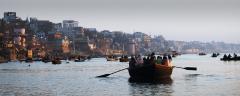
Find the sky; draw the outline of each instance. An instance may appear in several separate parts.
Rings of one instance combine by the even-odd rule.
[[[79,25],[83,27],[94,28],[98,30],[122,31],[128,33],[132,33],[136,31],[143,32],[152,36],[157,35],[163,35],[167,40],[190,41],[197,41],[208,42],[215,41],[219,42],[236,43],[240,43],[240,0],[0,0],[0,14],[2,14],[2,18],[4,12],[11,11],[17,12],[17,16],[21,17],[23,20],[27,17],[35,17],[41,20],[49,20],[56,23],[61,22],[64,20],[74,20],[79,21]]]

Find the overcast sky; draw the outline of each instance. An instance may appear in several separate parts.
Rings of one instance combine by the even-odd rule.
[[[71,19],[79,21],[79,25],[85,27],[93,27],[100,31],[106,29],[112,31],[117,30],[126,32],[131,33],[134,31],[138,31],[146,33],[152,35],[163,35],[166,39],[170,40],[193,41],[201,41],[205,42],[214,41],[222,41],[230,43],[240,43],[240,0],[0,0],[0,11],[3,18],[3,12],[8,11],[16,11],[18,16],[24,19],[27,17],[36,17],[41,20],[49,20],[55,22],[62,22],[62,20]]]

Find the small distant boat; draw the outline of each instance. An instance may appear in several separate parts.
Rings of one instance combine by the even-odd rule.
[[[42,61],[42,58],[33,58],[33,61]]]
[[[77,56],[79,57],[75,57],[74,61],[77,62],[84,62],[87,58],[83,56]]]
[[[216,57],[220,55],[219,53],[213,53],[211,57]]]
[[[118,61],[118,58],[115,56],[108,56],[106,57],[107,61]]]
[[[118,61],[118,59],[116,58],[106,58],[108,62],[109,61]]]
[[[42,62],[47,63],[53,61],[49,58],[51,57],[45,56],[47,57],[42,58]]]
[[[5,59],[0,57],[0,63],[7,63],[9,61]]]
[[[198,54],[200,55],[198,56],[202,56],[207,54],[203,52],[202,52]]]
[[[90,60],[92,59],[92,56],[87,56],[87,59]]]
[[[240,61],[240,56],[237,57],[227,58],[222,57],[224,58],[220,58],[220,60],[225,61]]]
[[[61,60],[59,58],[55,58],[57,59],[52,60],[52,64],[61,64]]]
[[[228,55],[224,54],[225,55],[221,58],[220,59],[220,60],[225,61],[240,61],[240,56],[238,56],[238,55],[234,53],[232,58],[231,54]]]
[[[130,59],[126,56],[122,56],[119,60],[121,62],[128,62],[129,60]]]
[[[84,62],[86,59],[79,58],[81,59],[76,59],[73,61],[78,62]]]
[[[127,58],[120,58],[119,61],[122,62],[128,62],[130,60]]]
[[[34,62],[33,61],[33,59],[32,58],[28,58],[24,61],[28,63]]]

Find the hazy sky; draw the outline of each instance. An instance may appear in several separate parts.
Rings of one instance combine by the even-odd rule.
[[[106,29],[108,29],[112,31],[117,30],[126,32],[131,33],[134,31],[140,31],[152,35],[163,35],[166,39],[170,40],[197,41],[221,41],[233,43],[240,43],[240,0],[0,0],[0,13],[3,18],[3,12],[8,11],[16,11],[18,16],[24,19],[27,17],[36,17],[39,19],[50,20],[54,22],[62,22],[62,20],[71,19],[79,21],[79,25],[85,27],[95,27],[100,31]]]

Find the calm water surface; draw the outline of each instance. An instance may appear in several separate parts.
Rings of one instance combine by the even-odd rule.
[[[73,62],[67,63],[64,61],[59,65],[52,65],[51,63],[33,62],[30,67],[27,67],[29,63],[13,62],[8,63],[0,64],[0,96],[69,96],[96,96],[94,95],[103,96],[143,96],[147,95],[152,96],[217,96],[240,96],[240,62],[224,62],[219,60],[220,56],[217,58],[211,58],[210,55],[205,56],[191,55],[183,55],[173,59],[173,65],[181,67],[186,67],[191,66],[199,68],[197,71],[191,71],[177,68],[173,70],[173,73],[170,80],[168,82],[154,83],[136,83],[128,81],[129,77],[127,70],[111,75],[106,78],[95,78],[95,76],[113,72],[120,69],[128,67],[128,63],[114,62],[108,62],[103,58],[93,58],[92,60],[84,62]]]

